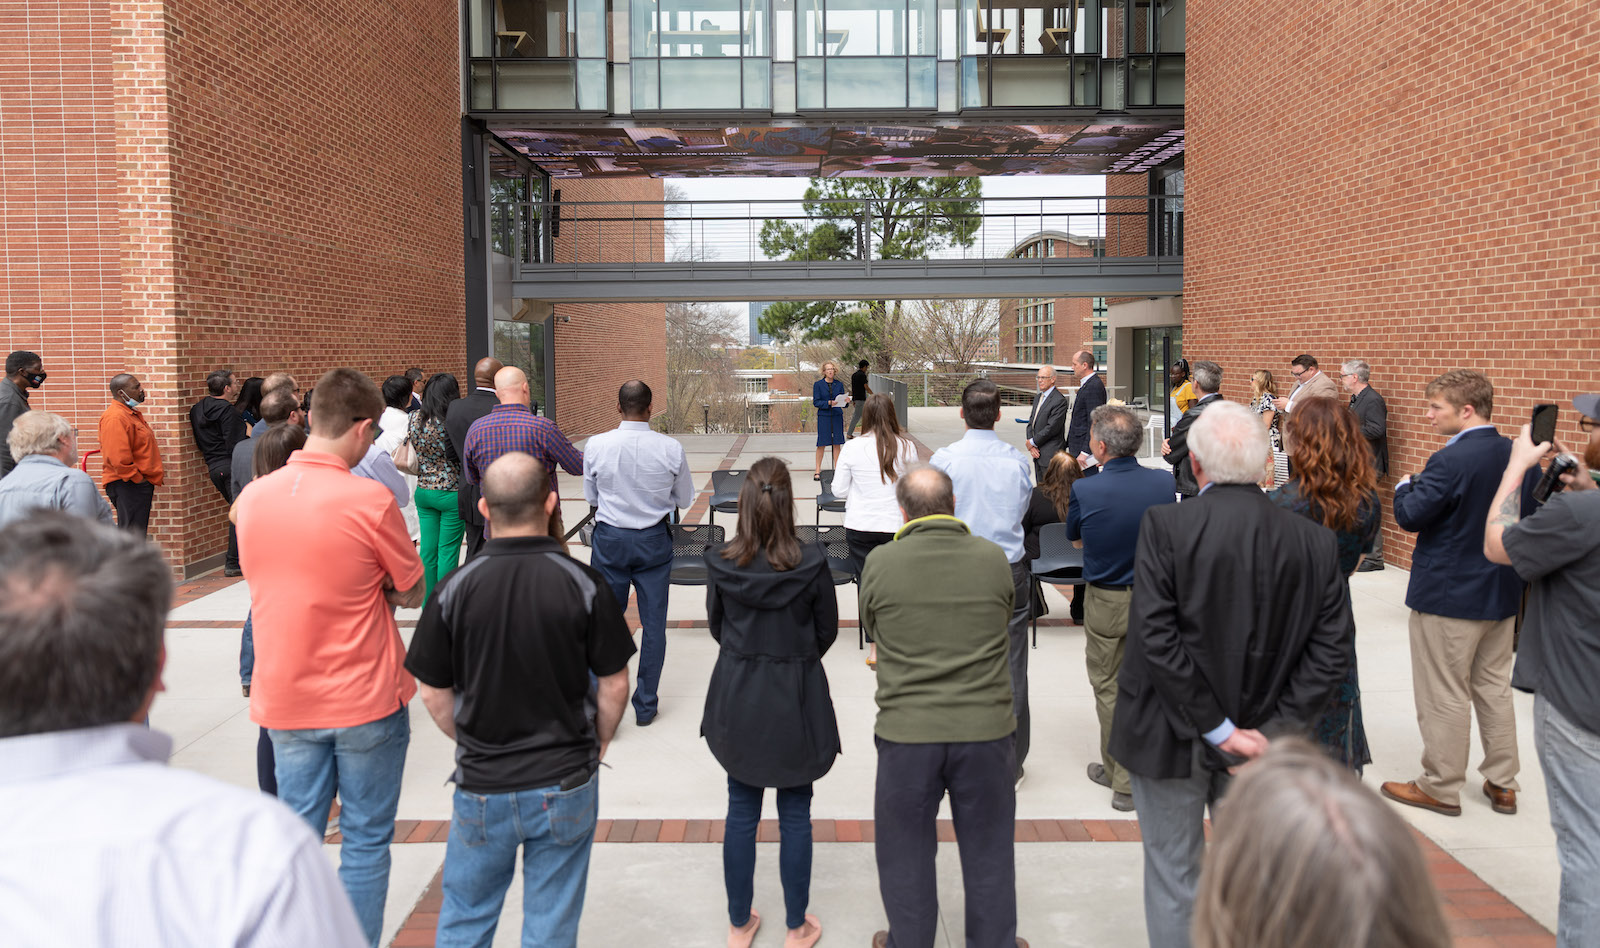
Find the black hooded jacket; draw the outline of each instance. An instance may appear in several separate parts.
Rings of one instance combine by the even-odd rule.
[[[786,788],[810,784],[828,772],[840,750],[840,736],[821,657],[835,641],[838,629],[837,602],[824,548],[819,544],[804,545],[801,563],[791,571],[774,571],[762,553],[742,568],[713,549],[707,553],[709,631],[722,647],[711,677],[701,731],[716,759],[732,777],[750,786]]]

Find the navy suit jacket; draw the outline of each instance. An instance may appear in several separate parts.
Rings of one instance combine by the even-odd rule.
[[[1097,372],[1081,382],[1073,402],[1065,439],[1066,450],[1074,457],[1090,452],[1090,416],[1093,410],[1107,403],[1107,391]]]
[[[1511,452],[1512,442],[1490,427],[1466,433],[1460,440],[1437,451],[1429,459],[1423,471],[1395,489],[1394,508],[1395,521],[1403,530],[1418,533],[1405,605],[1418,612],[1470,620],[1501,620],[1515,615],[1519,608],[1523,583],[1512,568],[1491,563],[1483,555],[1485,523]],[[1525,516],[1534,510],[1531,494],[1541,472],[1537,467],[1531,470],[1523,485],[1522,512]]]
[[[1134,567],[1141,520],[1149,507],[1176,502],[1175,480],[1169,472],[1144,467],[1133,457],[1109,458],[1103,466],[1102,476],[1080,479],[1073,483],[1067,521],[1067,539],[1083,541],[1083,578],[1086,582],[1130,586],[1134,581]]]

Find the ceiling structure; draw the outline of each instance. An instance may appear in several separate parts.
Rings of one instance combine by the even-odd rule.
[[[775,127],[628,127],[539,129],[513,126],[493,126],[494,133],[554,177],[694,177],[728,175],[789,177],[938,176],[979,176],[1141,173],[1180,157],[1185,146],[1182,124],[1071,125],[938,125],[837,124]]]

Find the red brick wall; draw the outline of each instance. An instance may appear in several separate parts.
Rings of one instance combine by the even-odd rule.
[[[1308,350],[1334,371],[1341,358],[1363,357],[1373,365],[1373,383],[1388,399],[1391,454],[1397,475],[1417,471],[1443,441],[1423,419],[1425,383],[1451,367],[1483,368],[1498,386],[1494,417],[1503,432],[1514,433],[1536,401],[1562,402],[1562,437],[1577,440],[1571,396],[1600,388],[1593,368],[1600,356],[1600,103],[1593,92],[1600,25],[1588,0],[1435,3],[1426,17],[1399,0],[1314,9],[1286,0],[1247,4],[1194,0],[1188,6],[1185,350],[1223,362],[1228,397],[1247,395],[1249,371],[1261,366],[1286,374],[1290,357]],[[1409,563],[1409,537],[1389,523],[1386,536],[1397,563]]]
[[[557,304],[554,331],[556,422],[569,437],[576,438],[616,427],[616,391],[622,383],[638,377],[652,387],[661,410],[666,388],[666,328],[664,303],[607,303],[599,304]],[[630,222],[598,230],[592,226],[564,227],[555,247],[557,260],[609,260],[616,261],[664,259],[660,227],[646,223],[635,226]],[[662,201],[663,185],[659,179],[638,178],[585,181],[561,180],[562,201]],[[575,211],[581,216],[598,212],[592,208]]]
[[[1082,348],[1092,347],[1093,301],[1087,297],[1064,297],[1054,299],[1054,320],[1053,343],[1021,343],[1026,347],[1043,344],[1054,346],[1053,359],[1056,366],[1069,366],[1073,355]],[[1004,362],[1022,361],[1018,358],[1017,328],[1019,303],[1018,299],[1001,299],[999,303],[997,360]],[[1094,247],[1056,237],[1053,244],[1053,256],[1077,258],[1094,256]]]
[[[1145,200],[1115,200],[1119,196],[1136,196],[1143,198],[1150,193],[1149,175],[1145,173],[1105,175],[1105,183],[1107,196],[1106,255],[1110,257],[1140,257],[1149,253],[1148,224],[1149,202]],[[1107,304],[1112,306],[1135,298],[1107,298]]]

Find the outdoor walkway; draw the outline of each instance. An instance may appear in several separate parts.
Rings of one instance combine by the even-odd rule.
[[[727,923],[719,842],[727,780],[699,737],[699,722],[716,648],[706,631],[703,591],[679,586],[673,589],[659,719],[645,731],[626,713],[602,772],[600,819],[580,940],[583,946],[718,946]],[[1050,589],[1051,616],[1041,622],[1038,649],[1031,654],[1033,745],[1017,804],[1019,934],[1038,947],[1144,945],[1138,824],[1109,806],[1109,792],[1085,779],[1098,733],[1084,667],[1082,629],[1064,624],[1067,601]],[[1543,783],[1533,748],[1531,699],[1517,695],[1522,771],[1519,815],[1494,814],[1470,773],[1459,819],[1397,806],[1418,832],[1460,946],[1554,945],[1558,872]],[[884,923],[872,850],[874,676],[856,647],[854,586],[839,587],[842,632],[826,664],[845,752],[814,790],[816,833],[811,909],[825,925],[824,945],[863,946]],[[168,625],[166,690],[152,710],[152,725],[175,737],[174,763],[253,789],[256,731],[237,683],[238,636],[249,603],[245,583],[213,575],[185,585]],[[439,733],[419,701],[411,705],[413,734],[403,782],[384,941],[396,945],[431,945],[451,802],[452,744]],[[1364,775],[1368,786],[1415,777],[1421,748],[1412,703],[1404,572],[1392,568],[1352,578],[1365,718],[1375,761]],[[782,456],[795,470],[800,522],[813,520],[813,435],[682,436],[700,490],[705,491],[715,468],[746,467],[762,456]],[[783,912],[774,844],[760,847],[755,904],[765,920],[756,945],[781,945]],[[960,874],[953,843],[939,847],[944,946],[963,945]],[[912,409],[912,433],[930,450],[959,438],[963,429],[953,409]],[[521,879],[513,881],[495,945],[519,944]],[[562,474],[566,522],[575,523],[587,512],[575,479]],[[997,430],[1020,446],[1023,428],[1009,420],[1026,409],[1008,409]],[[408,639],[417,613],[404,611],[400,630]],[[704,494],[688,519],[703,520]],[[776,841],[774,824],[764,827],[762,839]]]

